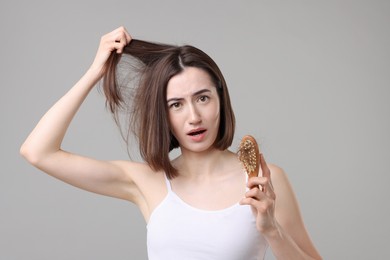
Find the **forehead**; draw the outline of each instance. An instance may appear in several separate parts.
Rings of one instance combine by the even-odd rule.
[[[215,90],[215,85],[210,76],[207,72],[202,69],[197,68],[193,67],[186,67],[181,73],[176,75],[169,80],[167,87],[167,99],[175,97],[183,97],[189,95],[198,91],[202,89],[209,89],[213,91]]]

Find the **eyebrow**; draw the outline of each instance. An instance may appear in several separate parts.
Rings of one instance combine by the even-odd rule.
[[[196,96],[204,93],[209,92],[211,93],[211,90],[209,89],[202,89],[192,94],[192,96]],[[172,101],[179,101],[184,99],[185,98],[181,98],[173,97],[175,98],[171,98],[167,100],[167,104],[168,103]]]

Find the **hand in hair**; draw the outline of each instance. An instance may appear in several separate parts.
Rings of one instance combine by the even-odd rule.
[[[122,26],[101,37],[101,39],[98,50],[92,65],[90,69],[97,71],[99,71],[99,73],[103,72],[104,67],[106,62],[114,50],[118,54],[122,53],[123,49],[132,39],[130,35],[125,28]]]

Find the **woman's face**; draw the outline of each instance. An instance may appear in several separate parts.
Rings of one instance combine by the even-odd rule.
[[[219,98],[216,87],[208,73],[201,69],[193,67],[186,67],[183,72],[171,78],[167,86],[167,103],[169,114],[169,120],[172,133],[178,141],[182,150],[186,150],[196,152],[201,152],[209,150],[214,143],[218,133],[220,118],[220,109]]]

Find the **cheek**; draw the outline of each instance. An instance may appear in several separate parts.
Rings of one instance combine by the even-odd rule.
[[[216,105],[215,103],[214,109],[213,107],[214,113],[211,115],[213,115],[213,119],[219,122],[220,116],[220,107],[218,102]]]
[[[219,120],[220,116],[220,110],[219,106],[217,107],[216,118],[218,118]]]

